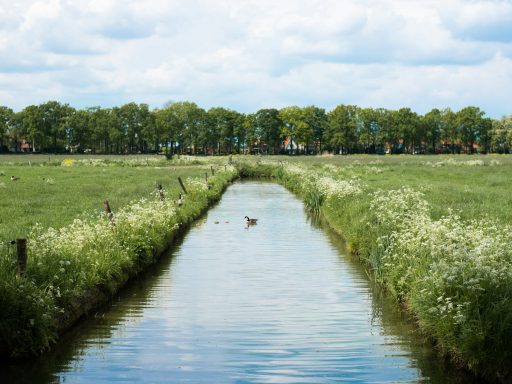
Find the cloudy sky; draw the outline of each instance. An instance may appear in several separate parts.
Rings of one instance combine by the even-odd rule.
[[[364,107],[381,107],[393,109],[407,106],[422,114],[435,107],[458,109],[468,105],[480,106],[492,118],[512,113],[512,0],[158,0],[0,0],[0,104],[19,110],[28,105],[57,100],[79,108],[97,105],[111,107],[133,101],[159,107],[169,101],[194,101],[204,108],[223,106],[243,112],[252,112],[264,107],[304,106],[313,104],[329,110],[339,104],[354,104]]]

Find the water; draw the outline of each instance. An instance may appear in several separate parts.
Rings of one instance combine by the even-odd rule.
[[[326,231],[310,223],[300,201],[278,184],[246,182],[230,186],[219,204],[192,228],[181,243],[144,276],[122,292],[115,302],[67,334],[57,348],[34,363],[21,363],[1,367],[2,383],[45,383],[49,382],[80,383],[124,382],[131,383],[245,383],[321,383],[342,382],[359,383],[410,382],[469,383],[471,379],[450,367],[419,339],[413,325],[369,280],[357,262],[343,252],[343,245]],[[247,227],[242,220],[245,215],[258,218],[258,224]]]

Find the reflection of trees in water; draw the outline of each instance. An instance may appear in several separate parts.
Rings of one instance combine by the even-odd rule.
[[[85,319],[61,336],[57,345],[53,346],[52,351],[47,353],[33,361],[20,361],[12,363],[0,364],[1,384],[15,383],[42,384],[59,382],[58,372],[65,371],[80,371],[82,358],[86,355],[93,341],[96,349],[95,353],[104,349],[109,345],[114,333],[123,334],[127,323],[132,325],[142,319],[141,314],[153,298],[151,294],[154,287],[158,285],[163,275],[169,271],[176,250],[182,243],[187,232],[175,239],[175,244],[153,265],[146,271],[128,283],[109,303],[98,309],[96,313],[89,318]]]
[[[339,250],[340,258],[351,266],[351,272],[358,277],[367,281],[372,296],[372,325],[381,327],[385,335],[393,338],[392,343],[400,346],[402,350],[408,354],[416,368],[420,371],[420,377],[428,378],[428,382],[444,384],[470,384],[483,383],[482,379],[478,378],[466,371],[458,369],[444,357],[438,353],[431,341],[424,337],[411,316],[391,297],[376,283],[371,274],[356,257],[348,254],[345,241],[319,217],[315,215],[308,215],[308,220],[314,227],[322,229],[328,236],[331,243]]]

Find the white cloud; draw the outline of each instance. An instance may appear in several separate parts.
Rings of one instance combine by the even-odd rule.
[[[301,0],[276,2],[268,0],[194,0],[189,2],[158,0],[50,0],[9,2],[0,0],[0,103],[19,109],[54,98],[81,107],[100,104],[110,106],[132,101],[149,103],[154,108],[170,100],[193,100],[206,107],[220,105],[248,112],[262,107],[315,104],[329,109],[339,103],[397,108],[405,105],[422,113],[434,106],[449,106],[455,109],[468,104],[480,106],[494,116],[511,113],[509,89],[512,84],[512,5],[509,1],[415,0]]]
[[[456,35],[462,39],[503,42],[512,43],[512,5],[511,1],[499,0],[475,1],[468,2],[460,1],[450,2],[447,7],[443,7],[443,23]]]

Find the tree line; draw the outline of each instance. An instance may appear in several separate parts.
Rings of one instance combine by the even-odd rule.
[[[130,103],[114,108],[92,107],[80,110],[54,100],[38,105],[31,105],[18,112],[0,105],[0,152],[102,153],[107,154],[148,153],[230,154],[237,153],[254,153],[277,154],[281,153],[316,154],[327,151],[338,154],[365,153],[460,153],[488,152],[510,153],[512,149],[512,115],[497,119],[488,118],[479,107],[469,106],[455,112],[450,109],[433,109],[422,116],[408,108],[393,110],[378,108],[363,108],[352,105],[339,105],[330,111],[314,106],[259,109],[256,113],[245,114],[222,107],[204,109],[192,102],[174,102],[150,111],[147,104]]]

